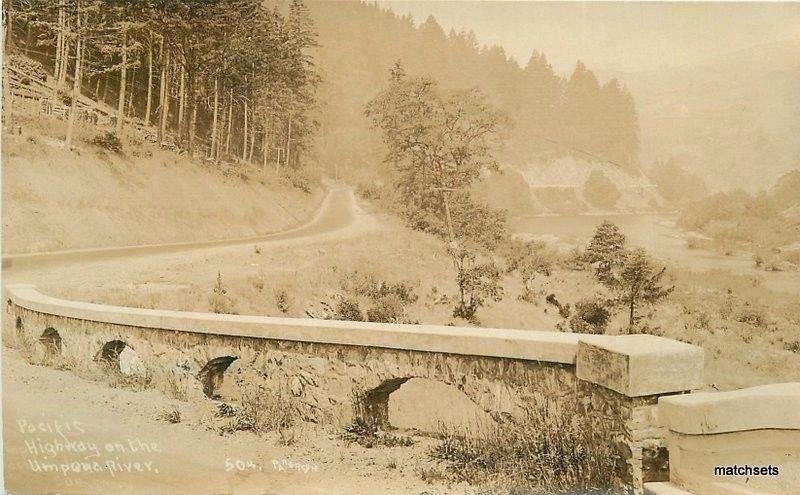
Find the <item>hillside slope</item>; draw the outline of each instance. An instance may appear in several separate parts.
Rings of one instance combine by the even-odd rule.
[[[309,217],[321,201],[322,191],[302,192],[284,178],[243,167],[221,169],[165,151],[130,134],[126,138],[123,153],[117,154],[86,143],[99,130],[82,128],[75,151],[69,152],[62,145],[64,121],[33,119],[19,117],[22,135],[4,133],[2,155],[2,191],[3,253],[21,253],[67,249],[200,240],[254,235],[287,228]]]
[[[638,74],[621,74],[636,98],[640,117],[643,163],[649,166],[656,160],[675,159],[681,166],[701,176],[714,189],[744,188],[751,190],[763,189],[772,185],[777,177],[798,165],[800,153],[800,113],[800,41],[789,41],[757,46],[698,64]]]
[[[495,208],[507,210],[511,216],[537,214],[637,213],[661,210],[665,207],[665,201],[658,193],[656,188],[645,176],[633,174],[614,165],[568,156],[563,156],[547,160],[531,161],[525,168],[506,167],[498,174],[491,174],[475,187],[476,195]],[[599,174],[607,180],[615,192],[614,197],[607,205],[597,205],[587,194],[587,187],[593,174]]]

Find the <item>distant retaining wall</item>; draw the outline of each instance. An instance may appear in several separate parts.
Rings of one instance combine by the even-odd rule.
[[[343,423],[352,420],[354,397],[360,396],[372,421],[387,423],[389,395],[410,378],[429,378],[454,386],[495,418],[518,414],[530,400],[547,398],[590,418],[620,455],[618,479],[641,493],[643,482],[668,478],[664,432],[657,420],[658,397],[683,393],[702,386],[703,352],[698,347],[650,335],[598,336],[549,332],[262,317],[140,309],[67,301],[46,296],[27,284],[6,286],[5,338],[29,345],[43,362],[53,356],[77,366],[106,366],[110,361],[122,373],[146,376],[153,386],[190,398],[236,396],[238,387],[252,385],[285,388],[299,400],[301,413],[307,421]]]
[[[648,486],[648,492],[654,495],[681,494],[716,495],[783,495],[800,493],[800,383],[780,383],[726,392],[699,393],[659,398],[660,423],[668,430],[670,469],[670,483]]]

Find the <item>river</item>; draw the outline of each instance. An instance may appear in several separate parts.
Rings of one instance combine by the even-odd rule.
[[[618,225],[627,238],[629,246],[645,248],[655,257],[668,264],[698,272],[713,270],[721,270],[740,275],[753,276],[761,279],[761,285],[779,291],[800,294],[800,272],[769,272],[756,268],[751,254],[741,252],[728,256],[707,250],[688,248],[688,241],[693,235],[680,229],[676,224],[677,216],[661,214],[610,214],[608,215],[568,215],[540,216],[536,215],[517,217],[511,220],[510,225],[513,232],[521,234],[529,234],[537,238],[557,244],[562,247],[584,245],[592,234],[597,225],[604,220],[608,220]]]

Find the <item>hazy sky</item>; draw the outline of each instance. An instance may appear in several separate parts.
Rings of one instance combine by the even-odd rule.
[[[533,49],[544,51],[558,72],[568,73],[579,58],[592,68],[618,71],[639,71],[700,61],[724,53],[754,45],[792,39],[800,40],[800,3],[743,3],[567,2],[500,1],[407,1],[385,0],[378,3],[402,14],[410,13],[419,24],[431,13],[446,30],[473,29],[482,44],[499,44],[524,67]]]

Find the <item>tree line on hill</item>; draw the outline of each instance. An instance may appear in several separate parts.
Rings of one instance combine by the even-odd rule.
[[[325,79],[319,90],[324,106],[324,153],[333,159],[362,168],[380,157],[360,115],[363,105],[375,95],[384,83],[386,71],[399,60],[409,75],[429,77],[450,88],[479,87],[494,105],[507,114],[515,124],[506,131],[508,139],[502,154],[503,161],[523,165],[535,160],[570,154],[593,160],[613,162],[629,170],[638,170],[639,128],[634,99],[625,87],[615,79],[603,83],[581,62],[577,62],[574,70],[568,78],[557,74],[543,53],[535,50],[523,68],[499,46],[481,46],[474,32],[452,30],[447,34],[432,16],[418,26],[409,16],[400,16],[375,4],[312,2],[310,7],[323,41],[319,51],[319,64]]]
[[[157,127],[159,143],[164,143],[172,132],[179,146],[193,155],[200,148],[214,160],[237,158],[258,163],[277,160],[279,164],[297,165],[315,127],[313,112],[318,78],[311,51],[317,45],[316,32],[303,0],[292,0],[288,3],[257,0],[208,1],[204,0],[12,0],[3,3],[7,21],[6,45],[12,53],[22,53],[42,63],[60,89],[62,102],[71,105],[68,143],[72,138],[78,96],[88,95],[115,108],[117,135],[132,116]]]

